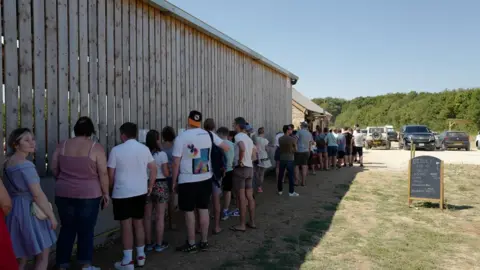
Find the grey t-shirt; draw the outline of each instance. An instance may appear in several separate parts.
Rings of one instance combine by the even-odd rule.
[[[312,134],[307,130],[309,129],[302,129],[297,132],[298,139],[297,152],[310,152],[310,144],[313,140]]]

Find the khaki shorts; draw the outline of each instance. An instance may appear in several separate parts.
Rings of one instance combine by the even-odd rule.
[[[253,187],[253,168],[251,167],[236,167],[233,172],[233,185],[235,189],[235,190],[244,189],[252,189]]]

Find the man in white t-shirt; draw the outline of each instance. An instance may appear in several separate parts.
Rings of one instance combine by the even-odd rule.
[[[216,135],[212,133],[212,138],[207,131],[201,128],[202,114],[197,111],[191,111],[188,118],[188,128],[183,133],[176,137],[173,148],[173,163],[172,167],[173,173],[173,189],[178,191],[178,203],[179,209],[185,212],[188,239],[185,244],[177,248],[177,251],[188,252],[190,253],[195,252],[199,249],[205,251],[208,247],[208,242],[209,214],[208,209],[212,192],[212,181],[213,175],[212,171],[211,156],[212,142],[221,148],[225,151],[229,150],[229,145]],[[198,209],[202,238],[198,246],[195,241],[195,209]]]
[[[135,241],[137,245],[136,252],[137,265],[144,266],[146,258],[144,249],[145,247],[145,236],[143,220],[147,194],[151,193],[157,174],[157,166],[148,147],[140,143],[136,140],[138,129],[136,124],[128,122],[120,126],[120,137],[123,143],[113,148],[110,153],[107,166],[109,175],[110,185],[113,189],[112,199],[114,219],[120,221],[122,233],[122,238],[124,253],[122,261],[115,263],[115,269],[133,270],[135,265],[132,257],[133,243],[133,236],[135,231]],[[147,176],[147,168],[149,172]]]
[[[239,206],[240,214],[240,224],[230,228],[231,230],[244,232],[247,226],[250,228],[256,228],[255,221],[255,201],[253,197],[253,165],[252,156],[256,155],[256,148],[253,142],[246,132],[247,123],[243,117],[237,117],[234,122],[235,129],[238,133],[235,137],[235,152],[234,163],[233,184],[239,198],[240,208]],[[246,223],[247,202],[249,207],[250,222]]]
[[[363,167],[363,144],[364,136],[362,132],[360,132],[360,128],[357,127],[357,132],[353,135],[355,152],[359,157],[360,166]]]

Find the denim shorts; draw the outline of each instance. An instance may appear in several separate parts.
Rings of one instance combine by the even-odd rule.
[[[337,155],[338,146],[329,146],[327,147],[328,157],[336,157]]]
[[[327,149],[325,148],[317,148],[317,153],[326,153],[327,151]]]

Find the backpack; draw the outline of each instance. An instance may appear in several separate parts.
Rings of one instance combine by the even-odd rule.
[[[318,135],[315,137],[316,141],[316,145],[318,149],[324,149],[326,146],[325,136],[322,137],[322,135]]]
[[[214,177],[214,183],[217,187],[221,187],[220,186],[219,180],[222,178],[227,167],[227,159],[223,149],[214,144],[213,140],[213,136],[211,132],[207,131],[211,139],[212,144],[210,157],[212,166],[212,170]]]

